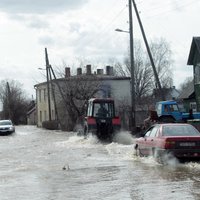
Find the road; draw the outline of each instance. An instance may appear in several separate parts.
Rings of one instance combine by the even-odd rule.
[[[181,164],[173,162],[166,166],[160,165],[152,158],[139,158],[134,155],[134,139],[126,133],[121,133],[116,141],[110,144],[103,144],[94,137],[91,136],[86,139],[73,133],[56,131],[49,131],[31,126],[17,126],[15,134],[8,136],[1,136],[0,141],[0,200],[72,200],[76,199],[89,200],[97,199],[112,200],[157,200],[164,199],[177,200],[181,199],[196,200],[200,199],[200,164],[194,163]]]

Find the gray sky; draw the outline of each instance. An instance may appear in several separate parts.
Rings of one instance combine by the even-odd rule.
[[[45,67],[44,48],[48,47],[49,59],[54,69],[62,65],[64,61],[68,65],[78,65],[77,60],[82,60],[86,64],[98,65],[99,63],[112,64],[109,58],[123,59],[127,52],[129,42],[129,35],[125,33],[121,33],[113,31],[117,28],[128,30],[128,0],[44,0],[0,0],[0,45],[0,67],[1,71],[0,76],[0,80],[10,78],[18,81],[24,85],[24,89],[31,95],[35,95],[33,85],[45,80],[44,71],[39,71],[37,67]],[[174,71],[174,84],[177,88],[187,77],[192,76],[192,66],[187,66],[187,61],[193,36],[200,36],[199,16],[200,0],[167,0],[163,1],[157,0],[136,0],[136,1],[148,40],[163,37],[170,43],[174,61],[173,67]],[[140,30],[134,13],[133,12],[134,32],[134,37],[142,40]]]

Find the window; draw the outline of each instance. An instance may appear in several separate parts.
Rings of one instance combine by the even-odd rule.
[[[180,125],[176,126],[177,125],[170,126],[167,125],[163,127],[163,135],[166,136],[199,136],[200,134],[193,126]]]
[[[55,119],[55,116],[53,108],[52,111],[52,119]]]
[[[178,105],[175,104],[173,105],[172,106],[173,111],[177,112],[178,111],[179,111]]]
[[[149,137],[153,128],[152,126],[145,134],[145,137]]]
[[[153,128],[150,134],[150,137],[156,137],[157,135],[157,134],[159,127],[157,126]]]
[[[157,111],[158,116],[162,115],[161,114],[162,108],[162,104],[158,104],[156,109]]]
[[[200,63],[199,63],[195,66],[194,67],[194,83],[196,84],[200,83]]]
[[[39,100],[41,103],[41,90],[39,88]]]
[[[47,113],[45,109],[44,114],[44,119],[46,122],[47,118]]]
[[[169,111],[171,112],[175,112],[179,111],[179,109],[177,105],[175,104],[171,104],[173,105],[169,105]]]
[[[44,101],[46,101],[46,89],[44,89]]]
[[[103,103],[105,102],[97,102],[99,103],[94,103],[94,110],[93,112],[94,116],[100,117],[100,115],[106,117],[113,117],[114,115],[114,107],[113,103],[109,102]],[[103,110],[103,114],[102,112]]]
[[[95,103],[94,106],[94,112],[93,110],[94,116],[97,116],[98,111],[100,108],[100,104],[99,103]]]
[[[40,111],[40,122],[42,122],[42,111]]]
[[[92,116],[92,102],[89,102],[87,112],[87,116]]]
[[[191,108],[193,112],[197,112],[197,107],[196,102],[190,102],[190,110]]]

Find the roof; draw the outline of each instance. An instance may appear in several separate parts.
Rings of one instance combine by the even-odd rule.
[[[189,55],[187,65],[194,65],[193,60],[194,62],[194,57],[197,50],[200,56],[200,37],[193,37],[192,43],[191,46]]]
[[[27,115],[29,115],[36,111],[36,106],[35,106],[27,112]]]
[[[161,104],[166,105],[176,104],[177,102],[173,100],[169,100],[167,101],[161,101],[157,102],[157,104]]]
[[[188,84],[187,88],[185,88],[182,92],[179,97],[181,99],[185,99],[190,98],[190,97],[194,92],[194,83],[192,82]]]
[[[83,78],[87,78],[89,80],[107,81],[112,80],[128,80],[132,79],[129,77],[121,76],[117,76],[101,75],[79,75],[77,76],[78,75],[72,76],[65,78],[59,78],[55,80],[54,78],[52,81],[61,81],[72,80],[76,80],[82,77]],[[37,87],[42,85],[46,85],[47,82],[41,82],[43,83],[39,83],[35,85],[34,84],[34,88],[38,88]]]

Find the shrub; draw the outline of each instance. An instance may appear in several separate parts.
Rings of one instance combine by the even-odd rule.
[[[43,121],[42,123],[42,127],[50,130],[57,130],[58,128],[58,121],[57,120],[53,120],[51,121]]]

